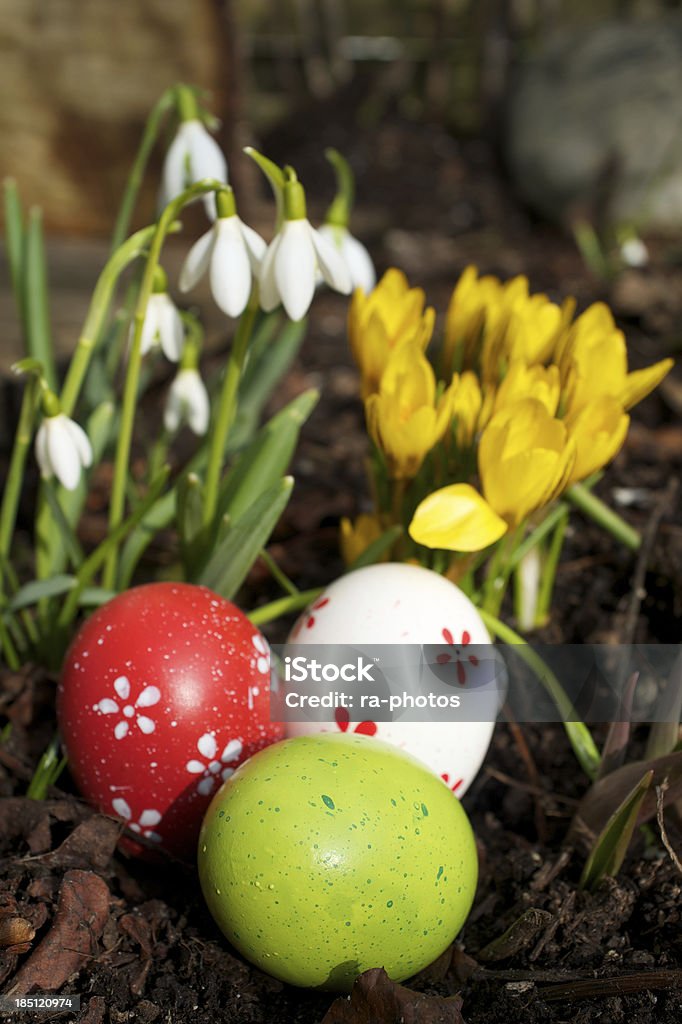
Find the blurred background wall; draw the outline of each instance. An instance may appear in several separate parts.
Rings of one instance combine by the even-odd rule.
[[[564,35],[569,50],[579,54],[592,29],[624,19],[635,26],[657,24],[681,3],[659,0],[216,0],[0,0],[0,175],[17,177],[26,202],[43,205],[51,233],[107,235],[147,112],[164,88],[178,79],[194,83],[212,92],[211,108],[224,121],[220,140],[230,156],[245,140],[258,139],[318,104],[332,117],[349,96],[358,124],[378,123],[389,105],[408,118],[438,122],[459,136],[503,135],[509,107],[515,96],[515,71],[544,51],[548,40]],[[537,131],[560,127],[551,109]],[[511,159],[512,167],[542,158],[535,153]],[[155,197],[147,194],[141,208],[150,215]],[[680,45],[668,56],[682,66]],[[611,58],[607,50],[602,61],[606,76]],[[659,35],[670,35],[664,22]],[[552,207],[551,198],[539,207]]]

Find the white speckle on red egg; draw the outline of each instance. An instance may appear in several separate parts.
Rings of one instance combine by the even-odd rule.
[[[180,856],[192,856],[202,816],[213,793],[235,768],[259,749],[283,737],[283,726],[270,721],[269,692],[269,650],[265,641],[238,608],[201,586],[162,583],[143,586],[127,591],[101,607],[85,622],[66,656],[58,692],[58,717],[71,772],[82,794],[104,812],[121,817],[131,832]],[[188,642],[178,643],[185,630],[192,634]],[[267,674],[257,661],[267,659]]]

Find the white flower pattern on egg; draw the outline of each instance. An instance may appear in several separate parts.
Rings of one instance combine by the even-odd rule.
[[[252,638],[252,643],[257,655],[256,666],[259,672],[264,675],[269,675],[270,669],[270,664],[269,657],[270,653],[267,643],[262,636],[258,634],[254,634]]]
[[[162,842],[161,834],[153,831],[153,827],[161,822],[162,815],[155,809],[144,809],[140,815],[138,821],[133,821],[132,811],[126,800],[120,797],[112,800],[112,808],[117,815],[125,820],[127,828],[153,842]]]
[[[114,735],[117,740],[123,739],[130,732],[130,722],[133,718],[139,730],[146,735],[153,733],[156,727],[154,720],[144,714],[139,713],[139,709],[153,707],[159,702],[161,695],[157,686],[145,686],[140,693],[134,703],[129,703],[131,688],[130,681],[127,676],[122,675],[115,679],[113,685],[116,694],[122,704],[111,698],[103,698],[93,706],[93,710],[98,711],[104,715],[122,715],[114,728]]]
[[[201,774],[202,776],[197,785],[197,793],[203,796],[210,794],[214,789],[218,780],[224,781],[233,774],[237,765],[230,765],[237,760],[242,753],[243,745],[241,741],[236,739],[229,741],[223,750],[219,759],[216,758],[218,747],[214,734],[204,733],[197,742],[197,749],[205,760],[191,759],[185,766],[187,771],[191,774]]]

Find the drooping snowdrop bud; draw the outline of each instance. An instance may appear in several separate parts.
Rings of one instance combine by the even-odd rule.
[[[194,94],[186,87],[178,87],[178,111],[181,120],[175,136],[167,152],[163,167],[160,200],[161,208],[176,197],[187,187],[205,178],[210,178],[227,183],[228,177],[227,163],[221,150],[200,119]],[[215,197],[211,194],[203,198],[207,213],[210,217],[215,218]]]
[[[62,413],[57,397],[52,391],[46,391],[43,397],[43,410],[44,418],[37,432],[35,444],[35,452],[41,474],[44,479],[57,478],[64,488],[71,491],[75,490],[80,480],[82,469],[92,464],[92,448],[86,433],[77,423]]]
[[[253,281],[258,275],[268,244],[252,229],[243,223],[237,214],[233,191],[229,186],[217,194],[217,218],[213,226],[192,247],[181,270],[179,286],[183,292],[190,291],[208,269],[212,295],[219,308],[230,317],[240,317],[248,302]]]
[[[198,371],[198,350],[194,343],[188,341],[184,350],[180,369],[170,387],[164,412],[164,425],[166,430],[174,434],[184,421],[196,435],[202,436],[207,432],[210,415],[210,405],[207,391]]]
[[[266,312],[272,311],[281,303],[291,320],[300,320],[306,315],[314,295],[317,269],[331,288],[347,295],[352,289],[350,273],[341,255],[329,241],[313,228],[306,216],[305,193],[293,170],[287,167],[283,193],[283,221],[280,229],[268,248],[262,263],[260,278],[260,299],[262,307]]]
[[[367,295],[376,285],[376,272],[369,253],[364,245],[350,233],[349,224],[354,197],[354,176],[349,163],[337,150],[330,148],[325,151],[325,156],[334,168],[337,182],[337,193],[327,212],[323,226],[319,229],[320,233],[331,242],[341,254],[349,269],[353,288],[360,287]]]
[[[155,348],[160,347],[168,360],[172,362],[178,362],[182,354],[184,337],[184,329],[180,315],[167,290],[167,278],[164,271],[158,266],[154,279],[153,292],[148,301],[142,330],[141,355],[145,355]],[[131,345],[135,324],[131,324],[130,339]]]
[[[366,247],[350,233],[347,227],[327,222],[319,228],[319,233],[336,247],[347,265],[350,275],[353,289],[359,286],[366,295],[373,289],[376,283],[376,273],[372,260]]]

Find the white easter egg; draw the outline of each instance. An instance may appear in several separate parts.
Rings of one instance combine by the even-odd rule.
[[[430,721],[385,721],[355,720],[341,707],[327,714],[335,720],[287,722],[286,736],[336,731],[369,735],[393,744],[425,762],[459,797],[466,791],[478,771],[489,746],[499,701],[496,684],[490,682],[490,659],[482,658],[480,645],[491,645],[490,637],[475,606],[459,588],[444,577],[426,568],[402,563],[382,563],[350,572],[332,583],[300,617],[289,636],[289,643],[297,645],[404,645],[406,672],[415,675],[414,664],[421,648],[450,675],[447,685],[435,682],[431,689],[433,693],[458,691],[466,701],[468,692],[487,690],[488,721],[440,721],[438,709],[429,712]]]

